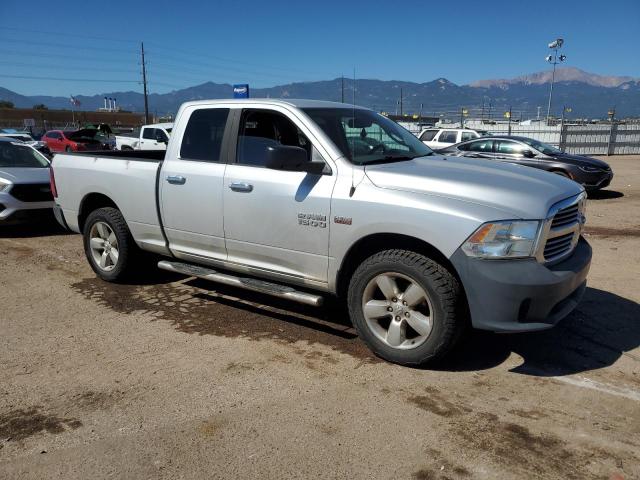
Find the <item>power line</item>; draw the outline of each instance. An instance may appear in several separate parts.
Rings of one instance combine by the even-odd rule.
[[[42,42],[29,40],[4,38],[0,38],[0,42],[5,42],[41,46],[85,50],[105,52],[123,53],[130,54],[135,54],[135,52],[131,50],[118,49],[99,47],[90,47],[78,45],[68,44],[64,44],[48,42]]]
[[[89,70],[94,71],[106,72],[123,73],[136,74],[137,72],[130,70],[94,67],[78,66],[71,66],[67,64],[63,65],[45,64],[37,64],[18,62],[7,62],[3,61],[2,65],[22,66],[39,69],[45,68],[46,69],[63,69],[66,71],[70,70],[81,71],[85,71]]]
[[[5,74],[0,74],[0,77],[6,78],[25,79],[41,80],[50,81],[62,81],[85,82],[115,83],[140,83],[140,80],[132,80],[110,79],[98,79],[76,78],[49,77],[43,76],[12,75]]]
[[[0,53],[3,53],[11,55],[17,55],[21,57],[32,57],[47,58],[51,57],[69,59],[69,55],[65,54],[45,53],[29,52],[13,50],[8,50],[0,49]],[[123,63],[122,59],[118,60],[113,59],[97,58],[94,56],[83,56],[73,55],[72,60],[89,60],[94,62],[105,63],[114,63],[121,64]]]
[[[38,29],[29,29],[0,25],[0,30],[8,30],[22,32],[52,35],[70,37],[87,39],[94,40],[103,40],[137,44],[137,40],[131,40],[119,38],[112,37],[96,36],[91,36],[71,33],[47,31]]]

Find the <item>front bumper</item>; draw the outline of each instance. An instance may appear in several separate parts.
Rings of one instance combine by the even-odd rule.
[[[451,260],[459,275],[466,293],[473,327],[498,332],[518,332],[542,330],[552,327],[573,310],[580,300],[586,288],[586,278],[590,267],[592,252],[590,245],[581,237],[572,255],[561,262],[548,267],[534,259],[510,260],[486,260],[469,257],[459,249],[452,255]]]
[[[607,187],[611,183],[613,176],[613,171],[612,170],[605,172],[598,172],[590,173],[580,172],[580,173],[575,180],[582,184],[586,190],[596,190],[601,189]]]
[[[5,224],[11,222],[22,221],[26,220],[31,216],[37,215],[46,212],[50,213],[54,205],[54,201],[34,202],[24,202],[14,197],[8,192],[0,192],[0,224]]]

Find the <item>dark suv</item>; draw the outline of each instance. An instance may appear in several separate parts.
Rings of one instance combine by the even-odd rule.
[[[437,151],[443,155],[447,155],[472,158],[482,158],[524,165],[549,171],[572,179],[581,184],[588,190],[598,190],[609,185],[613,176],[612,170],[606,162],[586,156],[566,153],[554,147],[530,138],[515,136],[489,136],[456,144]]]

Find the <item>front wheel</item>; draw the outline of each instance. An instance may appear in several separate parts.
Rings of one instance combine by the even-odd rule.
[[[354,273],[349,286],[348,301],[350,316],[359,335],[376,355],[394,363],[417,366],[442,357],[453,347],[464,325],[460,306],[461,295],[458,281],[445,267],[423,255],[405,250],[387,250],[373,255],[363,262]]]
[[[95,210],[88,217],[85,223],[83,236],[85,253],[90,265],[96,274],[104,280],[114,282],[125,278],[130,272],[137,248],[124,219],[120,211],[109,207]]]

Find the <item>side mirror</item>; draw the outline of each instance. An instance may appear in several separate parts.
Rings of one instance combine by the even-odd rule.
[[[308,158],[308,154],[306,150],[300,147],[279,145],[277,146],[268,146],[266,149],[266,161],[265,166],[270,169],[288,171],[301,171],[314,174],[319,174],[323,172],[324,168],[324,163],[320,162],[311,162]]]
[[[527,158],[533,158],[536,156],[534,152],[528,149],[522,151],[523,156]]]
[[[158,142],[166,144],[168,143],[168,140],[161,134],[157,134],[155,140]]]

